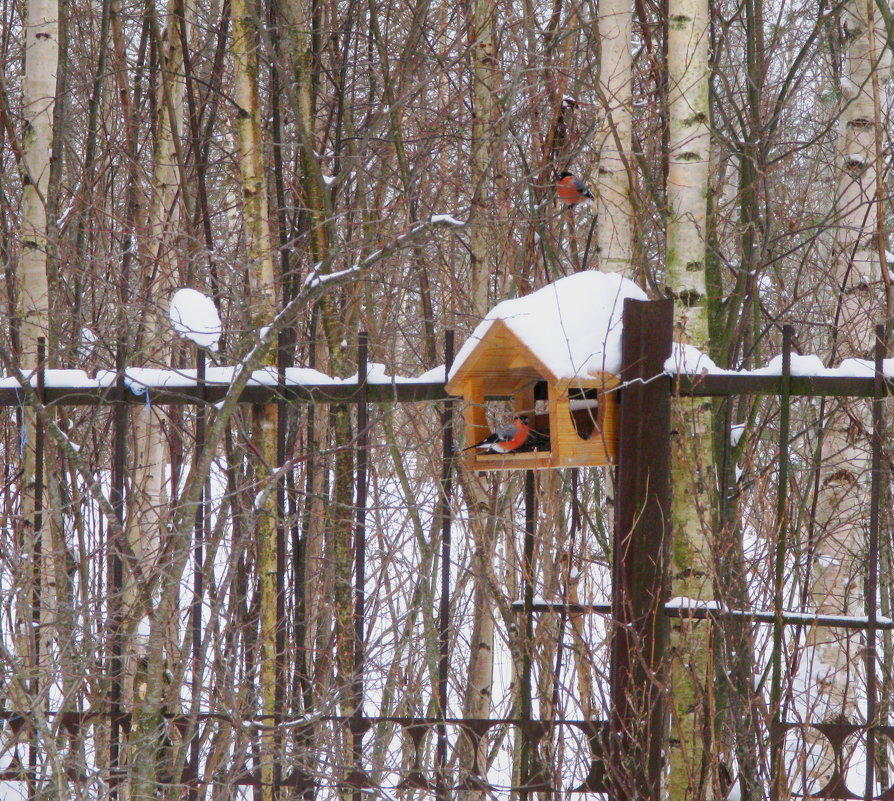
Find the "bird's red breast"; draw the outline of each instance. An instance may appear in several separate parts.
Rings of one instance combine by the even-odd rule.
[[[530,433],[530,427],[517,417],[514,422],[516,428],[514,436],[508,441],[497,443],[494,447],[505,453],[513,451],[524,445],[527,440]]]
[[[557,193],[558,197],[565,205],[569,206],[574,205],[580,202],[589,195],[583,184],[572,175],[569,174],[562,177],[557,183]]]

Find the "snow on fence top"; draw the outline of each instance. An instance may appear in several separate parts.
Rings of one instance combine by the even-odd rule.
[[[781,376],[783,372],[783,355],[774,356],[766,366],[750,370],[731,370],[718,367],[709,356],[691,345],[675,343],[672,355],[664,363],[665,372],[670,375],[730,375],[753,376]],[[790,375],[800,377],[862,378],[872,378],[875,370],[874,361],[867,359],[847,358],[836,367],[825,367],[820,357],[813,354],[791,354]],[[887,377],[894,377],[894,358],[883,359],[883,374]]]
[[[196,368],[161,369],[157,368],[125,367],[124,372],[124,384],[136,394],[143,395],[147,390],[182,389],[198,386]],[[115,370],[97,370],[95,377],[89,376],[85,371],[76,369],[46,369],[45,374],[45,386],[49,388],[72,389],[106,389],[115,386],[118,375]],[[336,378],[311,368],[285,368],[284,386],[349,386],[357,384],[358,378],[357,373],[347,378]],[[390,375],[383,364],[369,363],[366,383],[374,385],[411,384],[423,382],[443,382],[444,372],[443,366],[426,372],[417,377]],[[232,366],[206,367],[205,386],[229,386],[233,381],[238,368]],[[267,367],[253,372],[248,386],[275,387],[280,383],[276,367]],[[15,389],[21,386],[15,376],[0,376],[0,389]],[[31,387],[37,387],[37,374],[27,373]]]
[[[623,304],[626,298],[647,300],[645,293],[632,282],[616,274],[585,271],[558,280],[526,296],[501,302],[490,311],[465,342],[454,360],[448,379],[452,379],[463,369],[496,321],[500,321],[558,380],[589,377],[593,372],[620,373]],[[718,367],[707,354],[690,345],[677,343],[664,365],[666,374],[782,376],[782,355],[775,356],[765,367],[750,370],[729,370]],[[791,354],[791,375],[808,377],[869,378],[875,374],[872,360],[847,358],[837,367],[825,367],[819,356]],[[884,376],[894,377],[894,358],[884,359]]]
[[[645,293],[635,284],[619,275],[594,271],[583,271],[558,280],[526,296],[501,302],[491,310],[460,349],[451,369],[450,378],[456,375],[475,350],[495,321],[501,321],[534,356],[551,372],[554,379],[567,379],[587,377],[596,372],[619,373],[621,368],[621,320],[625,298],[647,300]]]
[[[620,373],[623,304],[626,298],[648,300],[644,292],[632,282],[616,274],[586,271],[562,278],[526,296],[501,302],[493,308],[468,338],[454,360],[449,377],[454,377],[478,346],[495,321],[501,321],[558,380],[589,377],[593,372]],[[221,332],[219,319],[212,302],[196,290],[180,289],[173,297],[170,311],[171,323],[180,335],[214,351]],[[689,345],[677,343],[664,365],[666,375],[703,375],[782,376],[782,355],[774,356],[766,366],[750,370],[720,369],[707,354]],[[136,394],[144,394],[146,390],[188,388],[197,386],[196,369],[125,368],[125,383]],[[825,367],[819,356],[791,354],[791,375],[801,377],[870,378],[875,374],[872,360],[848,358],[836,367]],[[78,369],[47,369],[44,374],[45,387],[65,389],[104,389],[114,386],[118,374],[112,370],[98,370],[94,377]],[[383,364],[369,363],[366,383],[373,385],[438,383],[444,380],[443,364],[415,377],[391,375]],[[345,378],[332,377],[311,368],[286,368],[283,382],[288,386],[356,386],[358,374]],[[207,367],[205,385],[231,385],[237,368],[231,366]],[[280,382],[274,367],[254,371],[248,385],[274,387]],[[17,377],[0,375],[0,391],[20,388]],[[883,374],[894,379],[894,357],[883,362]],[[32,387],[37,385],[37,374],[25,371]],[[97,335],[87,332],[91,347]]]

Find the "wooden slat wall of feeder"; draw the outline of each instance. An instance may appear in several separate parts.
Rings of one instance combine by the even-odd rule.
[[[618,391],[619,379],[611,374],[598,373],[591,376],[568,379],[558,379],[515,335],[501,320],[496,320],[473,350],[457,368],[446,387],[449,393],[462,396],[464,400],[465,445],[481,441],[492,433],[486,406],[488,399],[512,398],[513,413],[528,413],[533,429],[550,434],[550,451],[492,455],[468,450],[463,456],[467,468],[477,470],[537,469],[556,467],[610,465],[616,461],[619,417]],[[546,380],[548,391],[547,413],[534,415],[534,386],[540,380]],[[588,391],[597,393],[596,407],[572,411],[573,396]],[[579,426],[584,431],[593,430],[585,440],[578,433]],[[496,426],[508,423],[507,419],[494,421]],[[575,426],[575,417],[583,424]]]
[[[548,382],[551,451],[553,455],[551,467],[573,467],[606,465],[616,463],[619,423],[619,380],[615,375],[601,373],[587,379],[578,378],[560,382]],[[586,406],[577,410],[572,409],[573,400],[571,395],[578,391],[596,390],[596,407]],[[582,438],[581,431],[589,432],[587,438]]]

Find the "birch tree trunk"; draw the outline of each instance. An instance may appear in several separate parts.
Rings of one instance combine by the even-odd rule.
[[[496,7],[487,0],[470,0],[468,21],[471,67],[472,133],[470,169],[472,185],[470,220],[471,293],[471,311],[474,319],[482,319],[489,309],[488,298],[491,265],[488,257],[490,225],[482,219],[482,212],[490,206],[493,189],[493,165],[496,149],[496,130],[498,112],[496,94],[500,81],[496,50],[495,21]]]
[[[884,318],[885,310],[880,254],[885,242],[879,224],[879,173],[885,166],[879,162],[885,134],[880,122],[880,82],[890,79],[891,58],[884,23],[874,0],[851,0],[841,12],[846,44],[838,138],[839,170],[835,215],[837,220],[832,257],[835,287],[839,293],[832,347],[834,361],[849,357],[873,358],[874,324]],[[849,398],[830,414],[824,429],[816,511],[816,535],[810,592],[813,609],[820,614],[863,614],[860,570],[867,543],[866,536],[869,517],[871,408],[868,402]],[[812,628],[804,658],[811,693],[809,717],[813,720],[856,720],[861,689],[858,662],[862,647],[860,635],[843,630]],[[811,771],[819,782],[830,773],[829,753],[817,754]]]
[[[710,148],[709,111],[709,0],[670,0],[668,8],[669,162],[666,193],[668,209],[666,265],[668,294],[674,299],[676,337],[707,352],[708,326],[705,265],[708,175]],[[702,600],[711,597],[709,541],[706,536],[713,513],[715,481],[712,456],[711,405],[703,400],[683,400],[676,405],[673,435],[673,512],[672,595]],[[669,794],[673,800],[715,798],[711,759],[711,735],[709,658],[710,640],[708,623],[681,618],[672,625],[671,701],[675,709],[670,757]]]
[[[142,334],[136,359],[147,367],[162,368],[171,366],[173,333],[168,322],[167,304],[177,284],[177,248],[180,222],[179,173],[178,154],[175,140],[182,132],[183,112],[182,53],[180,48],[179,19],[173,12],[173,1],[168,8],[168,23],[162,38],[161,77],[157,95],[156,143],[153,161],[154,166],[145,249],[148,275],[143,300]],[[161,411],[153,407],[150,401],[133,412],[132,472],[133,482],[127,521],[127,535],[130,548],[146,571],[154,569],[160,545],[161,525],[168,502],[164,472],[168,459],[161,424]]]
[[[25,36],[25,68],[22,84],[23,119],[21,172],[22,178],[21,221],[19,228],[20,254],[16,278],[17,314],[19,325],[19,364],[26,374],[38,368],[38,340],[43,337],[50,353],[49,296],[47,272],[48,250],[46,206],[56,90],[56,68],[58,56],[58,30],[57,3],[53,0],[32,0],[28,3]],[[54,540],[46,508],[46,494],[36,486],[38,466],[36,448],[38,425],[35,412],[27,406],[24,410],[24,434],[21,517],[22,521],[22,549],[27,556],[24,563],[40,567],[25,578],[17,604],[17,651],[26,663],[25,671],[35,703],[42,692],[40,685],[50,641],[51,626],[39,626],[40,618],[49,619],[55,603]],[[38,580],[41,602],[36,609],[32,602]]]
[[[242,194],[242,219],[246,242],[251,300],[251,325],[256,332],[272,322],[276,307],[273,242],[269,224],[268,203],[261,129],[261,113],[258,79],[258,9],[248,0],[232,0],[231,7],[233,29],[231,42],[237,111],[237,134]],[[271,801],[273,797],[276,758],[274,725],[277,714],[277,522],[276,493],[270,491],[256,515],[256,566],[259,585],[259,609],[258,664],[260,707],[264,727],[260,737],[260,763],[261,799]],[[256,480],[264,490],[271,477],[263,475],[263,471],[276,465],[277,405],[269,404],[254,408],[254,443],[260,455],[256,469]]]
[[[605,122],[599,136],[599,165],[596,196],[597,218],[597,253],[599,269],[605,272],[619,272],[629,279],[633,274],[633,211],[628,164],[632,154],[632,55],[632,4],[624,0],[603,0],[599,7],[598,28],[600,43],[599,93],[605,116]]]
[[[473,320],[483,319],[489,308],[489,287],[492,268],[487,210],[491,205],[496,138],[496,92],[500,79],[497,62],[495,28],[496,7],[487,0],[470,0],[467,19],[471,67],[472,136],[470,159],[472,190],[470,215],[471,315]],[[484,577],[492,562],[496,545],[496,522],[493,515],[496,493],[487,491],[494,481],[483,477],[469,480],[467,487],[475,546],[473,627],[468,677],[463,709],[464,716],[486,718],[491,715],[494,654],[494,617]],[[478,765],[486,765],[486,744],[483,740],[478,755]],[[471,767],[472,753],[463,754],[466,770]]]
[[[153,157],[152,189],[144,254],[149,277],[144,286],[142,332],[137,358],[147,367],[162,368],[171,366],[173,333],[167,320],[167,304],[176,286],[178,264],[176,253],[180,231],[181,182],[179,142],[183,126],[184,95],[182,38],[175,0],[168,3],[164,32],[160,37],[160,72],[156,101],[156,141]],[[178,616],[155,614],[151,623],[149,641],[134,639],[125,646],[125,706],[132,709],[134,723],[128,737],[130,741],[131,793],[133,800],[151,797],[165,769],[163,763],[169,754],[165,746],[163,712],[167,708],[165,670],[179,663]],[[132,412],[131,481],[125,532],[128,544],[143,574],[165,582],[166,565],[159,563],[169,502],[165,472],[170,459],[163,430],[163,415],[150,399]],[[142,594],[134,582],[126,582],[122,600],[125,620],[133,619],[129,611]]]

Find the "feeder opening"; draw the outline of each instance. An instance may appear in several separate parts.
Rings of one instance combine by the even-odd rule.
[[[599,406],[600,402],[598,389],[592,388],[572,388],[569,392],[569,414],[575,431],[581,440],[589,440],[597,430],[599,425]]]

